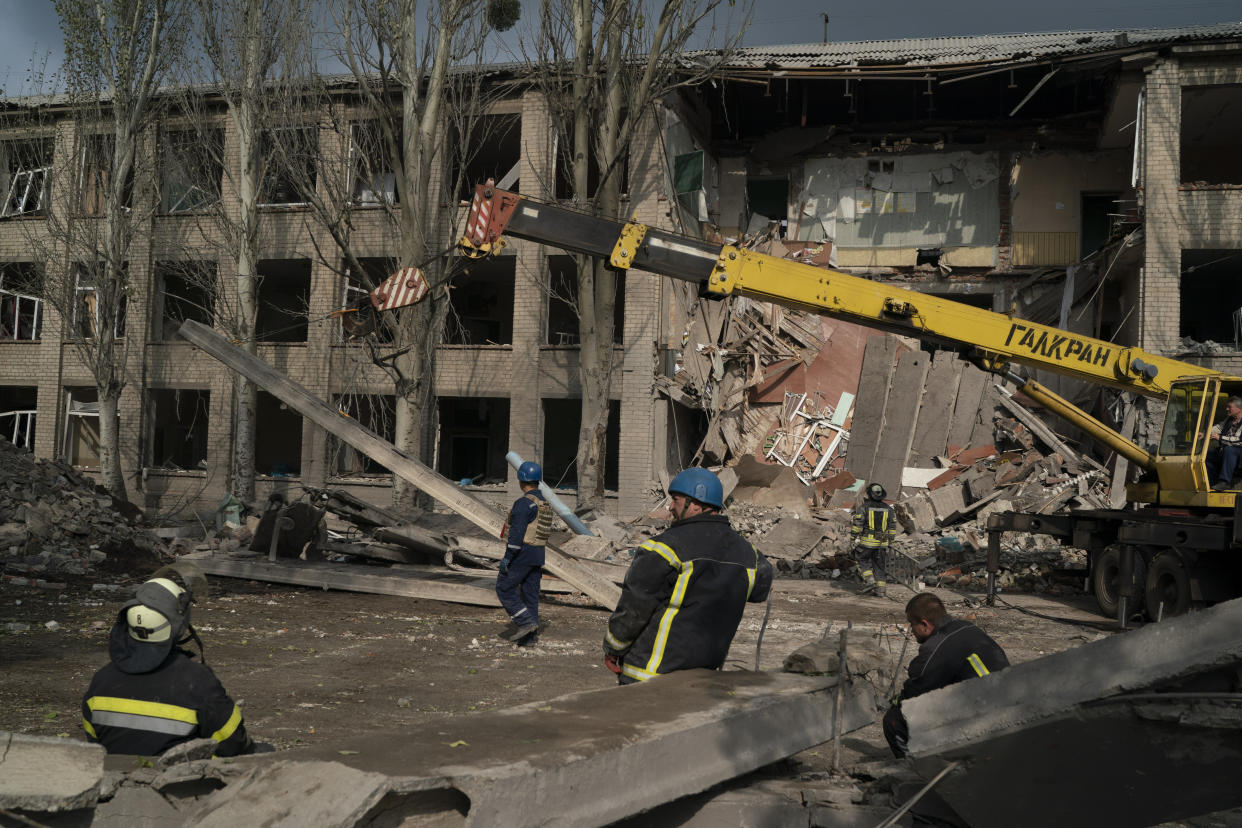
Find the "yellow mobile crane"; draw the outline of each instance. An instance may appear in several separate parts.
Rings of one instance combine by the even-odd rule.
[[[1142,480],[1126,487],[1131,509],[1083,510],[1051,515],[1007,512],[989,518],[989,603],[994,597],[1001,531],[1022,531],[1051,535],[1062,543],[1087,550],[1092,588],[1102,609],[1124,623],[1144,606],[1153,618],[1179,615],[1199,605],[1242,595],[1242,497],[1242,483],[1213,492],[1206,465],[1212,425],[1223,418],[1224,403],[1231,395],[1242,395],[1242,378],[995,312],[815,266],[667,232],[643,224],[595,217],[498,189],[490,183],[478,186],[459,247],[465,255],[479,258],[503,247],[506,235],[603,258],[617,269],[635,268],[696,284],[702,296],[720,298],[736,294],[807,310],[947,346],[983,369],[1011,378],[1027,395],[1142,468]],[[1118,389],[1167,400],[1165,422],[1155,451],[1141,447],[1037,382],[1016,373],[1015,366],[1030,366]]]

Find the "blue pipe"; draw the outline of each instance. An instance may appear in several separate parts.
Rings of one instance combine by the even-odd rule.
[[[594,536],[593,532],[571,511],[542,479],[539,483],[539,490],[557,513],[574,532],[580,535]],[[506,454],[506,460],[516,469],[525,461],[516,453],[511,451]]]

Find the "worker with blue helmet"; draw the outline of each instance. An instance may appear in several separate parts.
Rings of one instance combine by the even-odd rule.
[[[545,546],[552,526],[553,512],[540,490],[542,470],[538,463],[527,461],[519,465],[516,476],[523,493],[513,504],[501,536],[506,540],[505,552],[500,564],[496,587],[496,593],[503,607],[509,613],[514,629],[505,637],[521,646],[528,646],[537,642],[539,627],[538,609],[540,587],[545,557]]]
[[[627,573],[618,605],[610,618],[604,640],[605,663],[622,684],[640,682],[668,672],[698,668],[719,669],[724,663],[747,602],[763,602],[768,596],[772,579],[772,565],[744,538],[736,532],[722,513],[724,493],[719,477],[708,469],[696,467],[683,470],[668,485],[672,523],[666,531],[641,544]]]

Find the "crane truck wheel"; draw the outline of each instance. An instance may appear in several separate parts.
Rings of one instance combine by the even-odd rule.
[[[1148,614],[1153,620],[1182,615],[1193,607],[1190,578],[1186,565],[1180,554],[1172,550],[1166,550],[1152,560],[1147,572],[1146,589],[1146,602]]]
[[[1091,584],[1094,595],[1103,614],[1110,617],[1115,617],[1117,613],[1120,581],[1120,546],[1113,545],[1106,548],[1094,561],[1091,574]],[[1135,550],[1132,580],[1132,595],[1129,608],[1130,612],[1141,612],[1144,604],[1147,575],[1147,563],[1141,552]]]

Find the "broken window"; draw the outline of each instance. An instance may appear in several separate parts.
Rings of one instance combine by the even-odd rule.
[[[765,224],[770,222],[785,222],[788,215],[789,185],[788,177],[747,177],[746,190],[748,213],[749,217],[760,217]],[[753,233],[758,225],[751,218],[747,233]],[[784,236],[784,229],[787,225],[782,223],[780,236]]]
[[[256,325],[256,335],[259,340],[269,342],[306,342],[308,334],[307,312],[309,305],[311,262],[305,259],[260,260],[258,269],[260,276]]]
[[[550,486],[574,486],[577,482],[576,456],[581,425],[581,399],[548,398],[543,400],[544,425],[543,460],[544,478]],[[612,399],[609,405],[609,419],[606,436],[605,475],[605,489],[617,490],[618,484],[620,402]]]
[[[34,443],[38,391],[37,387],[0,386],[0,439],[6,440],[16,447],[32,451]]]
[[[77,337],[90,340],[95,337],[100,325],[101,313],[99,292],[96,287],[100,278],[98,272],[104,266],[100,265],[93,268],[87,265],[80,265],[75,268],[75,278],[72,329]],[[113,336],[118,337],[125,336],[125,328],[127,300],[123,292],[117,289],[116,307],[113,317]]]
[[[1180,336],[1203,342],[1210,340],[1242,351],[1242,249],[1218,249],[1214,250],[1183,250],[1181,261],[1180,320]]]
[[[453,174],[460,184],[459,199],[468,201],[473,197],[475,187],[486,182],[489,178],[495,180],[498,189],[520,191],[519,175],[521,150],[521,116],[517,114],[485,115],[477,121],[468,149],[460,141],[455,144],[470,156],[464,159],[454,157]],[[460,171],[462,177],[456,178]]]
[[[455,481],[469,481],[473,484],[504,483],[507,478],[508,465],[505,458],[508,448],[510,421],[510,401],[506,398],[479,398],[441,397],[437,403],[440,423],[438,453],[436,468],[439,473]]]
[[[549,279],[548,284],[547,344],[557,346],[575,346],[579,344],[579,319],[577,305],[578,288],[576,263],[573,257],[564,255],[548,256]],[[614,307],[614,344],[621,344],[624,332],[625,286],[625,272],[616,272],[616,299]]]
[[[88,135],[82,146],[80,161],[79,212],[89,216],[102,216],[106,214],[112,185],[112,166],[115,147],[115,135]],[[121,206],[125,211],[132,208],[133,172],[132,166],[121,193]]]
[[[178,470],[193,470],[206,467],[208,439],[209,391],[197,389],[148,389],[152,429],[148,463],[151,468]]]
[[[263,170],[260,197],[260,206],[285,206],[306,204],[311,200],[316,184],[316,172],[318,164],[318,130],[314,127],[291,127],[267,131],[263,134],[262,145]]]
[[[156,341],[176,340],[178,329],[183,321],[192,320],[209,327],[213,325],[216,290],[216,262],[210,261],[166,262],[156,262],[155,271],[156,307],[162,311],[155,318],[153,337]]]
[[[351,202],[361,206],[374,206],[384,204],[395,205],[399,202],[391,159],[379,124],[373,120],[352,123],[350,151],[352,175]],[[398,128],[398,146],[400,141]]]
[[[28,262],[0,263],[0,340],[23,340],[30,341],[39,339],[41,332],[43,303],[40,298],[42,291],[43,273],[41,265]]]
[[[367,257],[358,260],[361,266],[361,273],[351,269],[347,270],[343,282],[343,294],[341,298],[341,308],[345,309],[357,307],[361,302],[365,308],[372,290],[396,271],[396,260],[388,257]],[[377,342],[390,343],[394,341],[394,329],[391,316],[386,319],[379,312],[363,310],[359,313],[377,313],[375,332],[370,334]],[[341,341],[349,340],[349,334],[343,326],[341,332]],[[345,317],[342,317],[342,326],[346,324]]]
[[[285,403],[268,392],[259,391],[256,408],[255,441],[255,470],[257,474],[275,477],[299,476],[301,472],[302,435],[302,417]]]
[[[1183,87],[1182,94],[1180,137],[1181,183],[1230,184],[1242,186],[1242,159],[1237,150],[1237,136],[1240,125],[1238,114],[1242,109],[1242,84]]]
[[[342,413],[390,443],[395,441],[395,397],[391,395],[348,394],[335,396],[335,404]],[[329,448],[331,460],[331,474],[335,476],[387,476],[391,471],[370,457],[330,434],[329,439]]]
[[[100,411],[97,388],[91,387],[67,387],[66,392],[66,413],[64,437],[64,456],[72,465],[89,468],[99,468],[100,440],[99,421]]]
[[[205,210],[220,201],[223,164],[224,132],[220,129],[166,131],[161,135],[160,154],[160,209],[166,213],[196,212]]]
[[[446,325],[444,342],[448,344],[469,345],[508,344],[512,343],[514,295],[515,256],[497,256],[471,262],[464,272],[459,273],[455,279],[451,293],[451,310]]]
[[[3,171],[5,176],[3,187],[6,197],[1,217],[46,215],[46,207],[49,202],[53,154],[53,140],[48,138],[34,140],[6,142],[2,148],[4,159]]]

